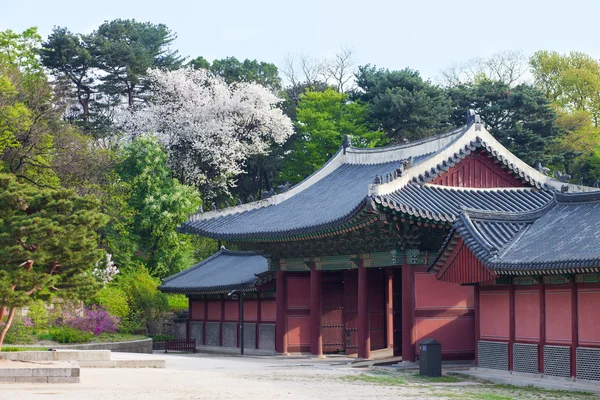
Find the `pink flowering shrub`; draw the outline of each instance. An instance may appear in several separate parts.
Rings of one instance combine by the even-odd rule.
[[[77,316],[65,315],[62,319],[62,324],[69,327],[83,331],[91,332],[95,335],[99,335],[103,333],[113,333],[117,332],[118,326],[120,319],[117,317],[111,315],[106,311],[101,308],[94,305],[86,308],[82,316]]]

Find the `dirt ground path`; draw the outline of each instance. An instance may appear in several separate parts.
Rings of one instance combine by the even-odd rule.
[[[523,396],[508,394],[487,396],[489,389],[466,393],[474,387],[470,383],[442,384],[402,382],[406,379],[395,375],[391,379],[386,371],[380,376],[375,372],[351,368],[339,359],[326,361],[299,359],[282,360],[250,358],[194,356],[182,356],[170,355],[164,356],[167,361],[166,369],[81,369],[81,384],[0,384],[0,399],[13,400],[54,399],[76,400],[149,399],[169,400],[178,399],[311,399],[318,400],[357,399],[394,399],[398,398],[429,399],[449,399],[466,398],[498,400],[517,398],[562,398],[554,397]],[[373,381],[370,373],[375,373]]]

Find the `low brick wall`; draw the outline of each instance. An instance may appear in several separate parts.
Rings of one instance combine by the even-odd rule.
[[[152,339],[149,339],[121,342],[97,343],[85,344],[52,346],[53,348],[60,349],[95,350],[109,350],[113,352],[141,353],[152,354],[153,350]]]

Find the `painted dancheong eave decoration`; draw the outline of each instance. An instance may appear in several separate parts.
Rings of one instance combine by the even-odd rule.
[[[233,207],[190,215],[189,220],[180,226],[180,231],[224,240],[260,242],[315,239],[336,235],[341,232],[364,227],[374,223],[381,208],[438,221],[454,222],[462,206],[483,210],[528,211],[539,208],[550,200],[546,190],[559,190],[564,186],[570,191],[586,190],[585,188],[564,184],[527,165],[513,155],[489,134],[481,124],[472,122],[464,128],[411,143],[383,148],[369,149],[342,147],[328,163],[305,180],[286,191],[258,201]],[[485,190],[482,182],[471,178],[471,169],[487,170],[486,174],[497,173],[499,177],[494,190]]]
[[[469,210],[463,211],[453,227],[438,257],[429,271],[436,273],[438,279],[459,283],[471,283],[487,281],[496,276],[545,275],[595,273],[600,272],[600,191],[576,193],[554,193],[553,199],[545,206],[535,211],[515,213],[504,213],[496,211],[485,212]],[[472,257],[459,263],[453,262],[462,252],[464,257]]]

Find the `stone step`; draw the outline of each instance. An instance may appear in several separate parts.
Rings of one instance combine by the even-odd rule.
[[[165,368],[165,360],[153,359],[148,360],[144,359],[137,360],[121,360],[99,361],[79,361],[80,368]]]
[[[19,361],[84,361],[111,361],[111,354],[110,350],[56,350],[54,351],[32,351],[12,352],[0,353],[0,359]]]
[[[0,383],[78,383],[80,380],[80,368],[76,361],[62,361],[42,362],[22,361],[2,360],[0,363]]]

